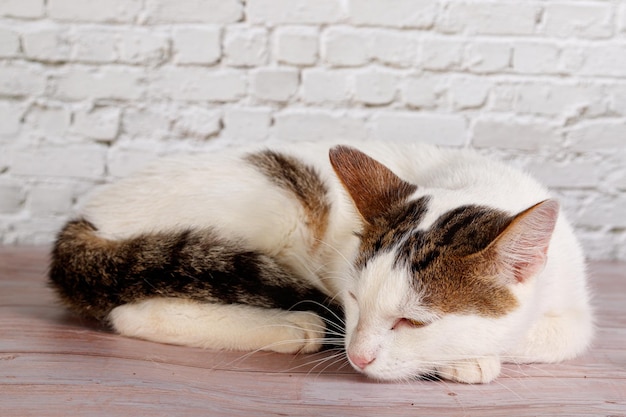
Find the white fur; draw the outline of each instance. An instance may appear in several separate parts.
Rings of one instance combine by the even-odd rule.
[[[274,309],[260,309],[243,305],[220,305],[173,298],[154,298],[135,303],[119,306],[110,313],[109,319],[115,329],[124,335],[158,342],[206,348],[240,350],[271,350],[284,353],[315,352],[321,347],[324,334],[324,323],[316,314],[308,312],[293,312]]]
[[[308,143],[294,145],[278,145],[274,148],[294,155],[315,166],[328,185],[332,205],[328,233],[312,253],[313,237],[304,222],[305,217],[297,200],[271,184],[269,180],[240,159],[242,154],[253,149],[225,151],[219,154],[174,157],[157,162],[138,173],[97,193],[84,207],[82,214],[97,226],[103,237],[122,238],[145,232],[190,227],[214,227],[224,235],[245,240],[251,247],[275,256],[331,296],[343,301],[346,314],[346,347],[349,358],[375,358],[361,372],[378,379],[403,379],[425,372],[437,371],[446,378],[466,382],[487,382],[498,376],[501,359],[518,362],[557,361],[575,356],[586,348],[592,335],[592,320],[582,252],[562,212],[556,225],[543,271],[533,278],[512,287],[521,307],[503,317],[455,316],[434,317],[420,306],[420,295],[411,290],[407,273],[393,267],[393,253],[376,257],[358,277],[351,266],[359,245],[354,233],[361,228],[361,220],[328,163],[329,143]],[[223,306],[168,299],[156,299],[117,307],[109,318],[119,333],[163,342],[205,347],[249,350],[263,348],[280,351],[310,351],[319,347],[320,319],[307,313],[269,311],[242,306]],[[388,167],[401,178],[419,186],[414,196],[431,195],[429,209],[419,228],[427,228],[443,213],[464,204],[486,205],[515,214],[549,197],[547,190],[526,175],[468,150],[439,149],[428,145],[368,142],[354,145]],[[420,328],[393,325],[401,317],[418,317],[433,323]]]

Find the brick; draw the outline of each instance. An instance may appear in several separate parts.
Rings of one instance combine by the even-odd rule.
[[[140,64],[157,65],[169,58],[169,41],[167,37],[155,31],[111,29],[94,28],[88,27],[79,29],[71,35],[72,50],[71,59],[75,61],[90,63],[105,63],[118,62],[130,64]]]
[[[223,136],[229,138],[236,140],[261,140],[267,138],[272,120],[271,109],[267,108],[252,107],[244,108],[237,107],[225,110],[224,119],[224,128],[222,132]]]
[[[597,198],[590,204],[583,206],[582,210],[577,220],[578,224],[588,226],[606,227],[607,223],[615,228],[622,228],[626,227],[626,216],[623,215],[626,213],[626,194],[622,193],[615,195],[602,195]]]
[[[10,167],[13,162],[12,153],[13,155],[12,149],[7,146],[4,146],[2,152],[0,152],[0,172],[5,172],[9,171]],[[0,140],[0,145],[2,145],[2,143]],[[0,138],[1,140],[1,135]]]
[[[251,89],[252,95],[262,100],[279,101],[286,101],[297,92],[299,81],[299,76],[297,70],[290,68],[262,68],[251,72]]]
[[[122,33],[117,44],[118,55],[117,61],[130,64],[141,64],[154,66],[163,63],[169,59],[170,49],[168,37],[153,30],[142,30],[140,31],[135,30]]]
[[[45,184],[37,184],[33,186],[29,193],[28,207],[31,214],[36,216],[57,215],[66,214],[70,212],[75,198],[75,194],[74,187],[70,184]]]
[[[506,71],[509,67],[511,62],[512,50],[511,46],[507,43],[499,42],[472,42],[465,48],[463,61],[464,67],[472,72],[479,73],[493,73]]]
[[[604,160],[606,168],[610,172],[602,179],[615,189],[626,191],[626,165],[622,162],[626,161],[626,148],[623,148],[610,155]]]
[[[43,136],[63,136],[67,131],[70,125],[71,117],[71,112],[67,107],[57,106],[35,105],[28,109],[25,119],[25,124],[29,129],[34,131]]]
[[[170,23],[187,22],[210,23],[231,23],[241,20],[243,13],[243,3],[237,0],[146,0],[145,11],[147,23]]]
[[[22,34],[22,41],[24,53],[28,58],[39,61],[50,62],[64,62],[70,59],[72,48],[72,40],[67,30],[58,25],[43,25],[25,30]]]
[[[427,39],[423,41],[422,50],[422,65],[425,69],[441,71],[460,68],[463,56],[463,44],[458,41],[454,41],[438,39]]]
[[[348,73],[342,70],[326,70],[319,68],[313,68],[315,69],[303,70],[302,75],[302,98],[307,102],[316,103],[331,102],[335,103],[340,102],[347,102],[350,97],[350,85]]]
[[[275,52],[277,60],[283,63],[295,65],[312,65],[318,60],[318,42],[319,34],[317,29],[309,27],[295,27],[280,27],[275,30]]]
[[[263,65],[267,62],[268,56],[268,36],[266,28],[251,27],[231,27],[226,31],[224,42],[224,51],[225,59],[228,65],[238,67],[250,67]]]
[[[596,161],[568,161],[564,162],[546,161],[530,163],[526,169],[542,183],[549,187],[570,188],[588,187],[593,188],[601,181],[602,173]]]
[[[611,83],[608,87],[607,95],[609,102],[609,111],[617,114],[622,116],[626,116],[626,84],[619,84]]]
[[[349,0],[349,7],[350,21],[358,25],[363,25],[386,26],[402,28],[410,28],[425,29],[431,27],[434,23],[438,6],[436,0]]]
[[[325,62],[332,66],[359,66],[363,65],[369,61],[368,40],[362,33],[352,29],[336,28],[331,28],[324,33],[322,39],[322,56]]]
[[[74,61],[90,63],[111,63],[115,61],[117,57],[117,43],[118,31],[114,31],[109,29],[101,30],[103,29],[94,30],[90,28],[84,29],[81,28],[71,36],[71,60]]]
[[[12,214],[21,211],[24,205],[25,199],[25,192],[22,186],[16,183],[2,181],[0,184],[0,214]]]
[[[355,92],[354,97],[357,102],[361,102],[365,104],[376,105],[388,104],[394,100],[396,94],[398,78],[394,74],[386,71],[378,70],[368,70],[355,74]]]
[[[49,246],[54,242],[54,237],[62,227],[66,220],[66,216],[46,216],[44,217],[31,217],[25,220],[17,220],[12,225],[12,232],[8,237],[10,243],[21,245],[26,244],[40,246]]]
[[[107,166],[107,170],[108,174],[115,178],[126,177],[132,173],[140,169],[151,161],[158,157],[158,151],[152,140],[133,140],[133,147],[125,146],[116,146],[112,147],[108,155]]]
[[[15,56],[19,53],[20,49],[20,44],[19,35],[15,32],[11,30],[4,28],[0,28],[0,57],[11,57]]]
[[[209,28],[203,27],[181,27],[174,30],[173,35],[174,62],[181,64],[213,64],[220,60],[221,56],[221,33],[218,27]]]
[[[461,78],[454,78],[451,82],[449,88],[450,99],[452,104],[455,109],[469,109],[482,107],[486,102],[492,85],[491,81],[480,78],[474,78],[465,77]]]
[[[586,49],[579,46],[571,46],[567,45],[561,48],[559,67],[561,68],[563,73],[570,74],[575,74],[580,72],[584,64],[586,57]]]
[[[374,126],[373,135],[375,139],[390,141],[422,141],[439,145],[460,146],[465,144],[467,135],[466,130],[466,121],[462,116],[445,114],[429,114],[409,112],[390,112],[386,111],[374,116],[372,121]]]
[[[606,239],[606,234],[602,237],[605,239],[600,239],[600,244],[602,248],[615,248],[616,252],[616,256],[598,256],[589,259],[610,259],[623,262],[626,258],[626,233],[614,229],[609,232],[609,236],[612,235],[616,235],[614,240],[614,244],[609,243],[607,246]]]
[[[549,74],[559,72],[560,55],[560,51],[559,47],[553,44],[535,42],[529,43],[521,42],[515,44],[513,48],[513,56],[512,65],[514,70],[521,73],[538,74]]]
[[[548,125],[529,122],[521,122],[513,120],[485,119],[476,121],[473,131],[472,145],[479,148],[497,148],[533,151],[548,147],[553,148],[559,143],[560,136],[554,127]]]
[[[54,19],[64,21],[110,22],[133,22],[138,15],[142,7],[142,0],[109,0],[105,1],[97,0],[48,0],[48,15]]]
[[[65,177],[97,180],[103,177],[105,170],[106,146],[95,144],[66,144],[62,146],[42,146],[31,149],[22,149],[14,151],[11,169],[12,174],[17,175],[39,176],[44,177]]]
[[[442,98],[447,90],[445,83],[445,79],[442,77],[426,75],[422,75],[415,77],[406,78],[402,91],[403,99],[410,107],[427,109],[437,107]]]
[[[419,38],[412,33],[407,33],[396,31],[382,30],[378,30],[370,34],[371,44],[369,54],[373,59],[384,64],[396,67],[412,67],[417,61],[419,49]]]
[[[367,138],[367,132],[364,120],[344,113],[335,113],[328,111],[310,109],[302,110],[301,109],[284,111],[275,115],[275,136],[277,139],[295,141],[301,140],[305,141],[310,140],[327,140],[330,138],[339,138],[347,140],[362,140]]]
[[[606,111],[605,96],[601,87],[591,84],[557,84],[549,82],[530,82],[515,86],[513,92],[513,98],[511,110],[524,114],[532,114],[546,116],[561,116],[576,117],[583,112],[589,116],[602,114]]]
[[[24,111],[19,103],[7,101],[0,101],[0,119],[3,123],[0,123],[0,138],[3,137],[11,138],[19,132],[21,121]]]
[[[623,149],[626,144],[626,120],[595,120],[595,121],[581,124],[572,128],[568,131],[566,136],[569,144],[569,149],[579,152],[615,152]]]
[[[120,109],[111,107],[96,107],[89,109],[80,109],[74,113],[72,131],[92,139],[107,141],[112,141],[117,137],[120,127],[120,123],[121,113]]]
[[[16,237],[14,232],[15,228],[14,225],[14,221],[10,215],[8,218],[3,218],[3,216],[0,216],[0,244],[7,245],[12,245],[16,243]]]
[[[138,69],[125,67],[110,66],[99,68],[95,68],[79,66],[66,67],[53,77],[51,88],[52,95],[56,98],[74,100],[107,98],[114,99],[137,99],[142,96],[144,89],[142,84],[144,79],[143,71]]]
[[[45,10],[45,0],[0,0],[0,16],[23,18],[34,18],[43,17]]]
[[[612,35],[612,5],[607,3],[598,2],[594,3],[552,3],[548,2],[545,6],[543,21],[543,33],[549,36],[564,37],[576,37],[596,39],[608,37]]]
[[[595,46],[586,48],[585,53],[586,57],[579,74],[588,75],[621,77],[626,77],[626,45],[607,45],[605,46]]]
[[[193,67],[162,67],[153,77],[148,88],[151,97],[169,99],[199,101],[208,100],[228,102],[237,100],[244,96],[246,89],[246,80],[245,73],[240,71]]]
[[[174,131],[184,138],[192,138],[204,140],[218,133],[221,129],[221,111],[217,110],[207,109],[203,107],[191,106],[183,109],[177,113],[174,125]]]
[[[534,33],[541,13],[541,7],[533,2],[504,3],[488,1],[470,1],[466,2],[453,2],[448,5],[439,24],[441,30],[448,33],[458,33],[462,32],[471,35],[529,35]]]
[[[503,82],[501,83],[497,83],[492,87],[490,100],[488,104],[488,110],[496,112],[513,112],[516,105],[516,98],[521,87],[519,84],[511,82]]]
[[[121,130],[123,134],[128,135],[134,138],[145,138],[149,137],[153,139],[159,139],[168,135],[170,128],[170,116],[176,114],[178,111],[167,106],[154,104],[148,107],[129,107],[125,108],[121,117]]]
[[[321,24],[336,23],[344,19],[346,15],[341,0],[318,0],[314,1],[304,0],[247,0],[247,18],[253,23],[261,23],[270,25],[285,24]]]
[[[37,96],[42,94],[46,87],[46,81],[45,74],[36,67],[17,63],[12,65],[0,66],[0,96],[18,97],[25,96]]]

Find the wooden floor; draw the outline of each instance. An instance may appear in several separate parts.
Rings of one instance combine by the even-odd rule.
[[[152,343],[118,336],[68,315],[56,302],[51,291],[45,286],[46,250],[39,248],[0,248],[0,416],[235,416],[415,416],[530,416],[545,415],[626,416],[626,264],[592,263],[591,269],[598,323],[597,337],[593,349],[581,358],[558,365],[504,366],[503,375],[493,383],[485,385],[466,385],[437,381],[418,381],[407,383],[378,383],[356,374],[341,360],[329,359],[329,354],[294,356],[264,353],[251,354],[206,351]]]

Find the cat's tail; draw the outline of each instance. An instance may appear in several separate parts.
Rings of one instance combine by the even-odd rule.
[[[96,226],[84,219],[69,221],[59,234],[53,247],[49,275],[49,283],[67,306],[83,316],[105,321],[111,310],[120,305],[152,297],[177,297],[209,302],[231,304],[236,303],[271,308],[307,310],[325,309],[326,295],[291,272],[273,258],[257,251],[246,249],[242,244],[219,237],[216,232],[210,229],[147,233],[126,239],[114,240],[99,236]],[[312,303],[301,303],[302,299]]]

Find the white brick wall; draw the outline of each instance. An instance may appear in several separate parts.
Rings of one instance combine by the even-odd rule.
[[[626,259],[626,0],[464,0],[0,0],[0,243],[47,243],[88,192],[98,185],[127,174],[149,160],[171,152],[208,150],[237,143],[278,139],[298,141],[335,137],[408,141],[422,140],[443,145],[473,147],[535,173],[559,195],[592,259]]]

